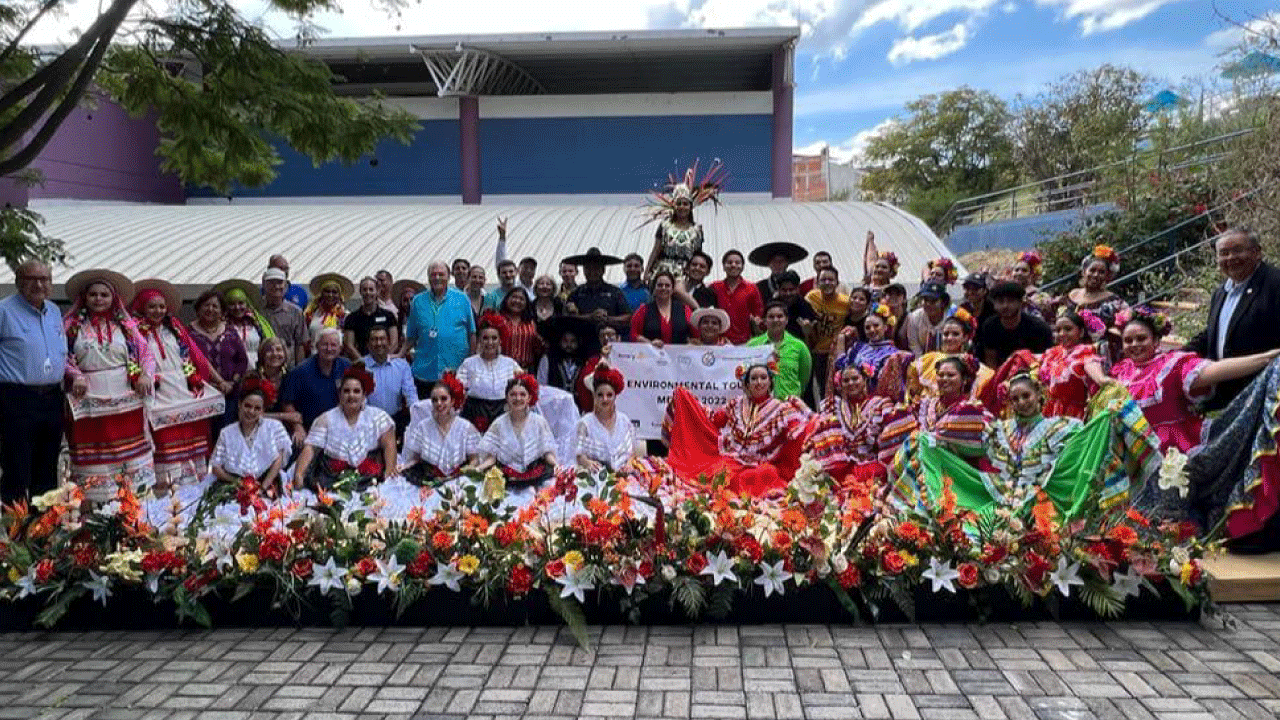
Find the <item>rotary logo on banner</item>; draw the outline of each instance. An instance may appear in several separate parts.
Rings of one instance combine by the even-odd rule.
[[[740,383],[735,376],[736,369],[746,362],[767,361],[773,353],[773,347],[667,345],[660,349],[644,343],[613,343],[610,354],[611,365],[620,371],[626,379],[626,391],[618,396],[617,407],[635,423],[637,436],[643,439],[659,439],[666,409],[676,387],[684,386],[706,407],[713,409],[726,404],[729,398],[742,392]]]

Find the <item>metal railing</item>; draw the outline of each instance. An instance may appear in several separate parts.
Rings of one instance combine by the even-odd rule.
[[[938,224],[937,230],[943,237],[962,225],[1026,217],[1092,205],[1112,199],[1126,183],[1113,177],[1107,183],[1108,172],[1117,168],[1139,166],[1154,158],[1151,170],[1160,173],[1175,172],[1194,167],[1212,167],[1230,154],[1224,151],[1172,162],[1175,156],[1248,136],[1256,131],[1249,128],[1170,148],[1137,152],[1131,157],[1079,171],[1064,174],[958,200],[948,210]]]

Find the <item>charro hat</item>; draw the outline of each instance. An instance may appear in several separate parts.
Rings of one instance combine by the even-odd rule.
[[[748,256],[748,261],[754,265],[761,266],[768,266],[770,261],[774,256],[781,255],[785,257],[788,264],[792,264],[808,257],[808,251],[800,245],[785,241],[775,241],[762,244],[753,249]]]
[[[562,260],[563,263],[575,265],[597,264],[604,265],[609,265],[622,264],[624,260],[615,256],[603,254],[597,247],[592,247],[585,253],[567,257]]]

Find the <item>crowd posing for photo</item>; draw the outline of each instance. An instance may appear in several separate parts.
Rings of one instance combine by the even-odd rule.
[[[1080,286],[1056,298],[1038,290],[1040,257],[1028,251],[1010,268],[961,276],[948,257],[930,261],[913,299],[897,280],[899,260],[867,234],[865,268],[844,276],[826,251],[812,256],[812,276],[802,279],[795,268],[809,253],[785,240],[710,258],[692,210],[707,194],[678,183],[661,197],[664,209],[649,256],[614,257],[594,247],[561,260],[556,276],[540,275],[537,260],[507,258],[507,222],[499,221],[494,288],[484,266],[461,259],[426,263],[425,284],[381,271],[358,282],[331,272],[296,285],[285,257],[272,256],[257,282],[230,278],[196,297],[192,322],[181,320],[182,296],[164,279],[132,280],[109,270],[81,270],[64,283],[70,309],[64,316],[50,297],[52,269],[36,261],[17,267],[17,293],[0,303],[0,483],[5,503],[25,499],[56,486],[63,439],[70,452],[70,480],[91,488],[105,478],[137,477],[161,495],[208,482],[257,482],[267,495],[398,476],[426,485],[497,467],[511,492],[540,487],[562,466],[632,473],[638,456],[654,451],[666,459],[645,464],[679,483],[702,483],[722,474],[734,491],[760,497],[781,490],[807,456],[838,480],[843,493],[887,491],[909,503],[940,466],[957,482],[981,483],[996,498],[1037,486],[1065,505],[1079,500],[1080,487],[1101,487],[1164,517],[1193,520],[1205,531],[1223,522],[1238,550],[1267,549],[1279,542],[1280,483],[1275,466],[1280,340],[1270,319],[1280,315],[1280,271],[1264,262],[1258,238],[1245,229],[1228,230],[1214,244],[1224,281],[1212,296],[1205,329],[1182,347],[1171,346],[1169,318],[1145,306],[1133,307],[1108,289],[1122,262],[1116,251],[1101,245],[1080,262]],[[682,388],[669,405],[663,449],[637,441],[634,424],[616,406],[627,381],[609,362],[611,346],[622,341],[667,345],[744,345],[772,347],[771,360],[738,369],[743,392],[712,412]],[[1173,494],[1153,489],[1162,455],[1188,454],[1189,489]],[[757,284],[742,278],[747,263],[769,269]],[[622,265],[622,284],[604,282],[607,267]]]

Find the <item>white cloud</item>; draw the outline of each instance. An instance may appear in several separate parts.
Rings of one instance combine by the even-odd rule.
[[[1275,32],[1280,28],[1280,12],[1273,12],[1254,18],[1241,24],[1232,24],[1207,36],[1204,41],[1205,46],[1212,49],[1222,51],[1233,49],[1243,43],[1246,39],[1262,37]]]
[[[832,161],[840,163],[852,162],[856,166],[864,165],[864,156],[867,146],[871,139],[885,130],[897,124],[896,119],[890,118],[873,127],[859,131],[853,136],[842,142],[833,144],[825,140],[819,140],[795,150],[795,154],[810,155],[820,154],[823,148],[828,148]]]
[[[964,47],[968,39],[969,30],[965,23],[958,23],[949,31],[921,37],[906,37],[895,41],[886,58],[894,65],[902,65],[918,60],[934,60],[951,54]]]
[[[1060,8],[1064,16],[1069,19],[1078,19],[1082,34],[1087,36],[1099,32],[1115,30],[1142,19],[1163,6],[1181,0],[1035,0],[1037,5]]]

